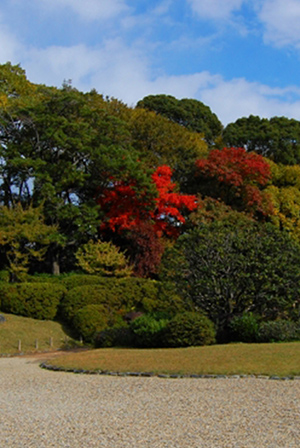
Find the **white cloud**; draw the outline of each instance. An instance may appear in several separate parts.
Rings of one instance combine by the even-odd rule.
[[[260,11],[259,11],[258,16],[265,26],[264,38],[266,43],[274,44],[275,46],[282,47],[286,45],[293,45],[300,48],[300,29],[299,25],[300,21],[300,0],[265,0]]]
[[[0,61],[6,62],[10,61],[14,63],[19,63],[18,56],[21,54],[22,46],[15,37],[9,30],[6,26],[0,23]]]
[[[23,66],[26,70],[29,79],[33,82],[61,86],[64,79],[72,79],[72,85],[80,90],[87,91],[94,88],[100,93],[120,99],[130,106],[134,106],[137,101],[150,94],[169,94],[179,98],[195,98],[207,105],[215,112],[224,125],[251,114],[269,118],[273,116],[284,116],[300,120],[300,88],[292,86],[284,88],[273,88],[257,82],[250,82],[243,78],[226,80],[220,75],[215,75],[205,71],[189,75],[173,76],[163,75],[154,77],[148,61],[143,55],[139,47],[128,48],[118,39],[106,41],[104,45],[100,47],[91,48],[81,45],[70,47],[53,47],[43,50],[33,50],[29,52]]]
[[[217,20],[226,20],[230,17],[233,12],[240,9],[242,5],[245,0],[186,0],[191,4],[192,10],[202,18]]]
[[[249,82],[243,78],[239,78],[226,81],[220,78],[216,84],[211,88],[198,91],[197,97],[206,104],[208,104],[217,115],[224,125],[237,120],[239,118],[251,115],[257,115],[261,117],[270,118],[273,116],[284,116],[300,120],[300,89],[293,86],[287,87],[283,89],[279,88],[270,88],[269,86],[261,84],[257,82]]]
[[[63,8],[68,9],[74,12],[79,15],[82,19],[90,21],[95,20],[107,20],[112,18],[127,10],[126,1],[124,0],[36,0],[36,2],[39,6],[43,6],[46,10],[54,10],[56,11]]]
[[[84,44],[71,47],[50,46],[45,49],[31,49],[24,55],[23,62],[28,77],[32,82],[50,85],[61,86],[64,80],[71,79],[76,86],[80,85],[82,78],[86,76],[97,67],[97,62],[99,55],[97,51],[89,49]]]
[[[52,46],[45,49],[34,49],[30,51],[24,59],[24,65],[29,79],[37,83],[44,83],[48,85],[52,85],[61,86],[64,79],[72,79],[73,86],[81,90],[87,91],[94,87],[101,93],[131,102],[134,95],[139,93],[147,78],[150,76],[147,70],[147,61],[138,48],[127,48],[120,39],[106,40],[102,46],[94,47],[88,47],[82,44],[70,47],[66,47]]]

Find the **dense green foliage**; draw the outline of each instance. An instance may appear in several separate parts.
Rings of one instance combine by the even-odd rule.
[[[130,328],[133,333],[134,337],[134,344],[138,347],[163,347],[165,342],[164,337],[164,331],[167,325],[170,317],[166,314],[155,312],[157,313],[144,314],[131,322]]]
[[[43,320],[53,320],[57,314],[59,304],[66,291],[64,287],[60,285],[51,283],[22,283],[18,284],[0,284],[0,293],[2,298],[1,303],[1,309],[5,312]]]
[[[285,117],[274,117],[270,119],[262,118],[251,115],[247,118],[240,118],[234,123],[230,123],[225,129],[223,135],[223,140],[226,145],[238,147],[246,147],[248,151],[254,151],[279,163],[289,165],[300,164],[300,122],[294,119],[289,119]]]
[[[210,108],[199,101],[192,99],[183,99],[179,100],[169,95],[149,95],[137,103],[138,107],[147,109],[168,118],[168,119],[185,127],[192,131],[204,134],[206,140],[209,144],[213,144],[220,137],[222,130],[222,124],[214,113],[211,112]]]
[[[94,343],[96,348],[121,347],[130,347],[134,346],[135,342],[135,338],[133,333],[128,325],[124,321],[123,323],[119,323],[113,327],[109,327],[99,332],[94,335]]]
[[[73,322],[73,327],[79,337],[82,337],[84,341],[88,342],[92,342],[94,337],[95,333],[105,329],[108,325],[109,319],[109,313],[105,305],[87,305],[77,311],[74,317]]]
[[[229,323],[230,340],[242,342],[258,342],[258,334],[260,326],[259,320],[257,316],[250,312],[251,313],[244,313],[240,316],[234,316],[232,320]]]
[[[79,286],[69,290],[62,300],[61,307],[63,317],[68,321],[72,321],[77,311],[84,306],[95,304],[95,305],[104,304],[110,310],[117,310],[121,315],[125,315],[128,311],[137,310],[146,312],[159,311],[167,311],[174,312],[183,307],[181,299],[175,295],[168,295],[165,289],[155,281],[146,279],[134,278],[117,279],[107,278],[104,283],[91,285]]]
[[[165,345],[169,347],[177,347],[209,345],[216,342],[216,331],[214,325],[204,314],[197,312],[185,312],[177,315],[167,323],[165,330]]]
[[[162,277],[167,277],[176,282],[178,290],[182,292],[188,302],[192,302],[196,308],[205,311],[215,324],[221,333],[226,328],[232,318],[245,312],[254,312],[266,320],[274,319],[285,316],[295,317],[299,316],[300,298],[299,282],[300,278],[300,247],[294,243],[288,235],[269,225],[238,228],[223,227],[219,222],[207,226],[201,225],[180,237],[174,247],[166,252],[163,260]]]
[[[257,338],[259,342],[285,342],[289,341],[300,340],[300,321],[296,322],[287,320],[278,320],[276,321],[263,322],[260,326],[258,332],[258,338]]]

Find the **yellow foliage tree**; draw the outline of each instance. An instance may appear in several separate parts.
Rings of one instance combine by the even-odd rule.
[[[115,246],[110,242],[106,242],[96,241],[98,242],[89,241],[88,243],[79,248],[76,254],[76,258],[79,266],[85,271],[90,274],[97,274],[105,276],[126,277],[132,275],[132,267],[128,265],[125,255]]]

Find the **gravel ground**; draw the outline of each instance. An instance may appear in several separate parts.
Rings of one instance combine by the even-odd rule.
[[[32,358],[0,358],[0,447],[11,448],[64,448],[151,448],[295,448],[300,446],[300,381],[279,381],[263,379],[172,379],[98,376],[46,371],[39,368],[39,360]]]

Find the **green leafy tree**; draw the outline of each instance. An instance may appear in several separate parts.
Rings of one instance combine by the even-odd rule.
[[[299,312],[300,302],[300,247],[286,234],[269,225],[259,226],[255,224],[240,229],[233,226],[225,226],[220,222],[216,222],[210,225],[200,226],[182,235],[172,249],[164,253],[162,265],[161,277],[175,282],[179,291],[184,295],[188,303],[205,312],[216,325],[220,334],[228,328],[228,324],[234,316],[247,312],[252,312],[259,315],[264,319],[274,319]]]
[[[234,123],[228,124],[223,133],[223,140],[226,146],[244,147],[249,151],[254,151],[264,156],[269,158],[278,163],[289,165],[298,164],[300,161],[300,122],[294,119],[289,119],[285,117],[274,117],[270,119],[262,118],[251,115],[248,118],[244,117],[239,119]]]
[[[207,144],[204,140],[202,135],[190,131],[184,127],[167,119],[166,117],[159,115],[152,111],[137,108],[131,111],[128,122],[134,148],[139,151],[141,161],[151,169],[155,169],[159,166],[164,165],[170,166],[174,172],[174,179],[181,184],[185,184],[188,176],[197,159],[207,156],[208,152]]]
[[[7,257],[12,280],[16,280],[21,279],[28,270],[30,261],[34,259],[41,261],[45,255],[47,249],[52,241],[59,241],[59,238],[56,227],[45,225],[41,208],[36,208],[30,207],[24,211],[21,204],[17,204],[11,208],[4,206],[0,206],[0,246],[3,246]]]
[[[210,109],[210,108],[199,101],[194,99],[183,99],[179,100],[170,95],[150,95],[145,97],[137,103],[138,107],[153,111],[167,118],[172,121],[181,125],[192,131],[203,134],[207,143],[210,145],[215,144],[220,138],[222,131],[222,125],[218,118]]]
[[[150,178],[143,164],[138,161],[138,153],[133,149],[127,123],[116,115],[117,103],[106,101],[94,91],[84,94],[66,85],[59,89],[36,85],[29,93],[19,89],[17,96],[4,91],[5,104],[0,105],[0,203],[9,207],[18,202],[25,206],[32,203],[36,206],[43,204],[44,221],[49,225],[56,225],[64,242],[64,250],[54,242],[48,252],[53,273],[59,273],[61,264],[69,269],[75,262],[74,254],[81,244],[98,237],[101,220],[101,210],[94,199],[99,189],[109,185],[111,176],[123,180],[135,178],[137,190],[149,191],[150,197],[152,187]],[[13,69],[14,83],[9,79],[10,71],[2,70],[3,77],[2,82],[16,85],[19,78],[24,82],[24,72],[18,67]]]

